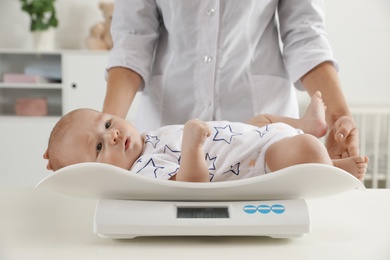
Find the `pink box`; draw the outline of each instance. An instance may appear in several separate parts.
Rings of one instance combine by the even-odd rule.
[[[15,109],[16,115],[21,116],[47,116],[48,114],[48,106],[47,99],[43,97],[44,98],[17,98],[15,104]]]
[[[48,79],[44,78],[40,76],[32,75],[21,74],[15,73],[4,73],[3,76],[3,82],[6,83],[47,83],[49,82]]]

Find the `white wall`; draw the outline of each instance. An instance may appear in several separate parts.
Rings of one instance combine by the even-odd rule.
[[[390,72],[387,65],[390,55],[390,0],[385,0],[325,0],[327,14],[326,18],[329,38],[334,50],[335,56],[340,64],[340,76],[347,100],[352,105],[369,105],[390,106],[390,87],[387,76]],[[57,9],[60,25],[57,31],[57,41],[59,48],[70,49],[84,48],[84,41],[91,26],[95,23],[102,20],[102,16],[98,7],[99,0],[57,0]],[[32,44],[28,31],[28,18],[26,14],[21,12],[18,0],[0,0],[0,15],[2,22],[0,26],[0,48],[30,48]]]
[[[364,105],[390,106],[390,84],[388,76],[390,75],[390,66],[388,65],[390,57],[390,0],[356,0],[352,1],[348,0],[325,0],[326,6],[326,17],[329,39],[334,50],[334,54],[340,65],[340,77],[347,99],[352,106],[357,104]]]
[[[57,47],[64,49],[85,49],[84,40],[88,35],[90,27],[95,23],[103,21],[103,17],[98,6],[100,0],[56,0],[56,7],[58,18],[60,23],[56,33]],[[2,22],[0,25],[0,48],[18,48],[27,49],[32,47],[32,43],[29,34],[29,18],[27,13],[21,11],[19,0],[0,0],[0,15]],[[114,0],[101,0],[108,2]]]

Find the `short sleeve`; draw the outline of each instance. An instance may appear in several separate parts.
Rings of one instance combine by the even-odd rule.
[[[114,46],[110,53],[107,68],[108,70],[113,67],[123,67],[131,69],[139,74],[143,79],[145,84],[149,77],[151,64],[153,59],[155,46],[159,35],[159,26],[160,22],[158,10],[154,1],[150,0],[116,0],[115,2],[113,18],[111,26],[111,30]]]
[[[333,53],[328,40],[325,25],[325,16],[323,0],[281,0],[278,7],[278,11],[280,26],[281,39],[283,43],[283,56],[286,67],[292,81],[298,89],[304,89],[300,79],[304,75],[320,63],[327,61],[331,61],[338,71],[338,65],[336,61],[333,57]]]

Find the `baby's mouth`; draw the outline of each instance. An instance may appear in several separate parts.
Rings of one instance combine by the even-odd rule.
[[[125,141],[124,147],[125,145],[125,151],[128,150],[128,149],[130,145],[130,139],[128,136]]]

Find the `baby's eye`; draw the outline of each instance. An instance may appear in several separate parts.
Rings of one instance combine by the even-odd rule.
[[[105,124],[105,128],[108,129],[109,129],[111,125],[111,121],[107,121]]]
[[[97,154],[98,153],[102,150],[102,143],[98,143],[96,147]]]

